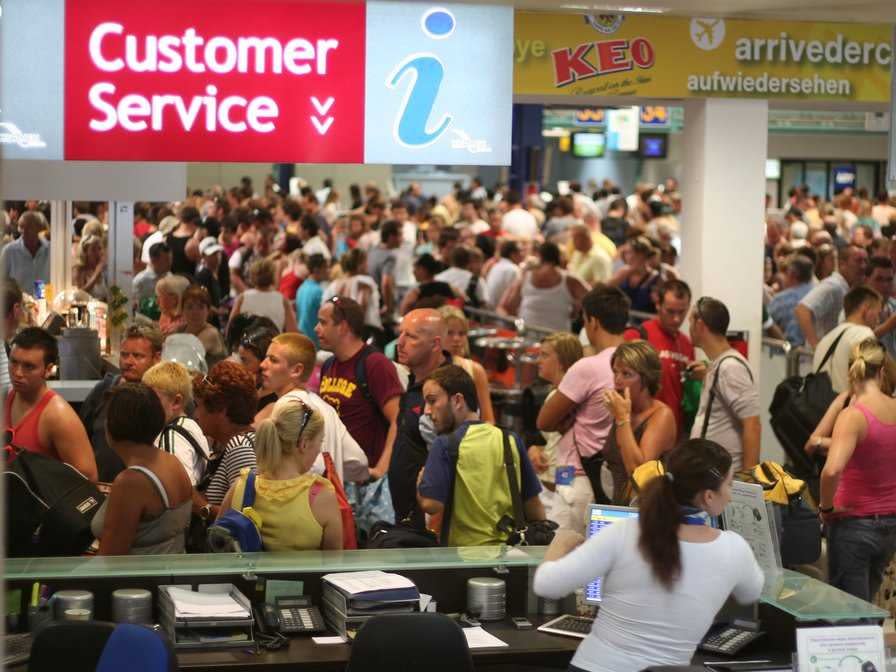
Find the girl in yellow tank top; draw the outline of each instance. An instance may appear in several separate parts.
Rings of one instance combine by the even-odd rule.
[[[342,528],[340,512],[333,487],[327,479],[308,472],[321,449],[324,425],[322,415],[303,403],[297,396],[286,395],[275,403],[271,415],[257,425],[255,446],[257,457],[256,497],[254,507],[242,509],[248,469],[243,470],[221,506],[222,513],[233,507],[250,516],[259,528],[266,551],[329,550],[342,549]]]

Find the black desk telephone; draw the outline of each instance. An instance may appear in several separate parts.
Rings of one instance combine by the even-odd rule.
[[[306,596],[283,596],[276,598],[274,606],[266,603],[260,609],[263,623],[259,623],[260,627],[269,632],[277,632],[286,634],[305,633],[315,633],[325,631],[326,627],[324,620],[318,608],[312,605],[311,598]]]
[[[758,623],[747,621],[736,620],[729,624],[715,625],[704,638],[698,648],[705,651],[733,656],[765,633],[758,630]]]

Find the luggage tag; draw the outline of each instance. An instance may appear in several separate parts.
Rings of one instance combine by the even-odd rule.
[[[557,466],[555,473],[555,482],[557,486],[566,485],[571,485],[574,481],[576,470],[573,465]]]

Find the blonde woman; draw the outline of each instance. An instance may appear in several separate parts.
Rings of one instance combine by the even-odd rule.
[[[635,340],[618,346],[611,358],[615,389],[604,391],[604,402],[614,419],[614,424],[607,437],[603,451],[606,460],[602,474],[602,485],[605,493],[616,505],[628,505],[631,498],[629,484],[631,475],[637,467],[644,463],[658,458],[674,447],[677,434],[677,427],[674,414],[669,406],[655,398],[659,388],[662,371],[658,353],[644,340]]]
[[[445,328],[444,348],[451,353],[454,363],[462,368],[473,378],[479,403],[481,420],[488,423],[495,423],[495,417],[492,405],[487,375],[481,364],[469,358],[469,345],[467,335],[469,324],[463,312],[452,306],[443,306],[437,310],[442,317]]]
[[[186,323],[182,310],[182,300],[183,294],[189,285],[189,280],[183,276],[170,274],[163,277],[157,282],[155,290],[158,306],[161,314],[159,320],[159,330],[166,336],[182,330]]]
[[[320,452],[324,434],[323,416],[295,396],[288,396],[276,402],[270,416],[258,423],[255,436],[255,446],[258,468],[255,482],[256,496],[253,508],[261,521],[260,529],[265,551],[342,550],[342,523],[336,495],[329,481],[309,472]],[[244,469],[224,499],[221,510],[241,509],[249,469]]]
[[[553,395],[566,372],[572,365],[584,356],[582,344],[577,336],[569,332],[557,332],[545,338],[541,343],[539,353],[538,376],[551,384],[552,388],[547,398]],[[533,445],[529,447],[528,454],[538,476],[545,488],[542,492],[542,499],[549,517],[551,501],[556,491],[555,474],[557,466],[555,454],[555,447],[562,437],[562,432],[541,432],[545,441],[543,445]]]
[[[842,411],[837,414],[827,458],[820,480],[819,511],[827,529],[830,583],[839,589],[871,602],[880,587],[884,571],[896,550],[896,458],[892,449],[896,442],[896,400],[891,397],[893,362],[877,339],[868,339],[853,347],[848,375],[852,400],[848,408],[843,408],[847,393],[838,397]]]
[[[100,235],[88,235],[82,238],[78,246],[78,257],[73,269],[73,280],[76,287],[87,292],[95,298],[104,301],[108,300],[108,290],[105,279],[106,261],[106,254],[104,241]]]

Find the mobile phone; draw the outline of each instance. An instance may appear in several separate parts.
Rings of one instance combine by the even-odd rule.
[[[516,629],[521,630],[527,630],[533,628],[533,624],[527,619],[523,617],[512,617],[511,619],[512,623]]]

